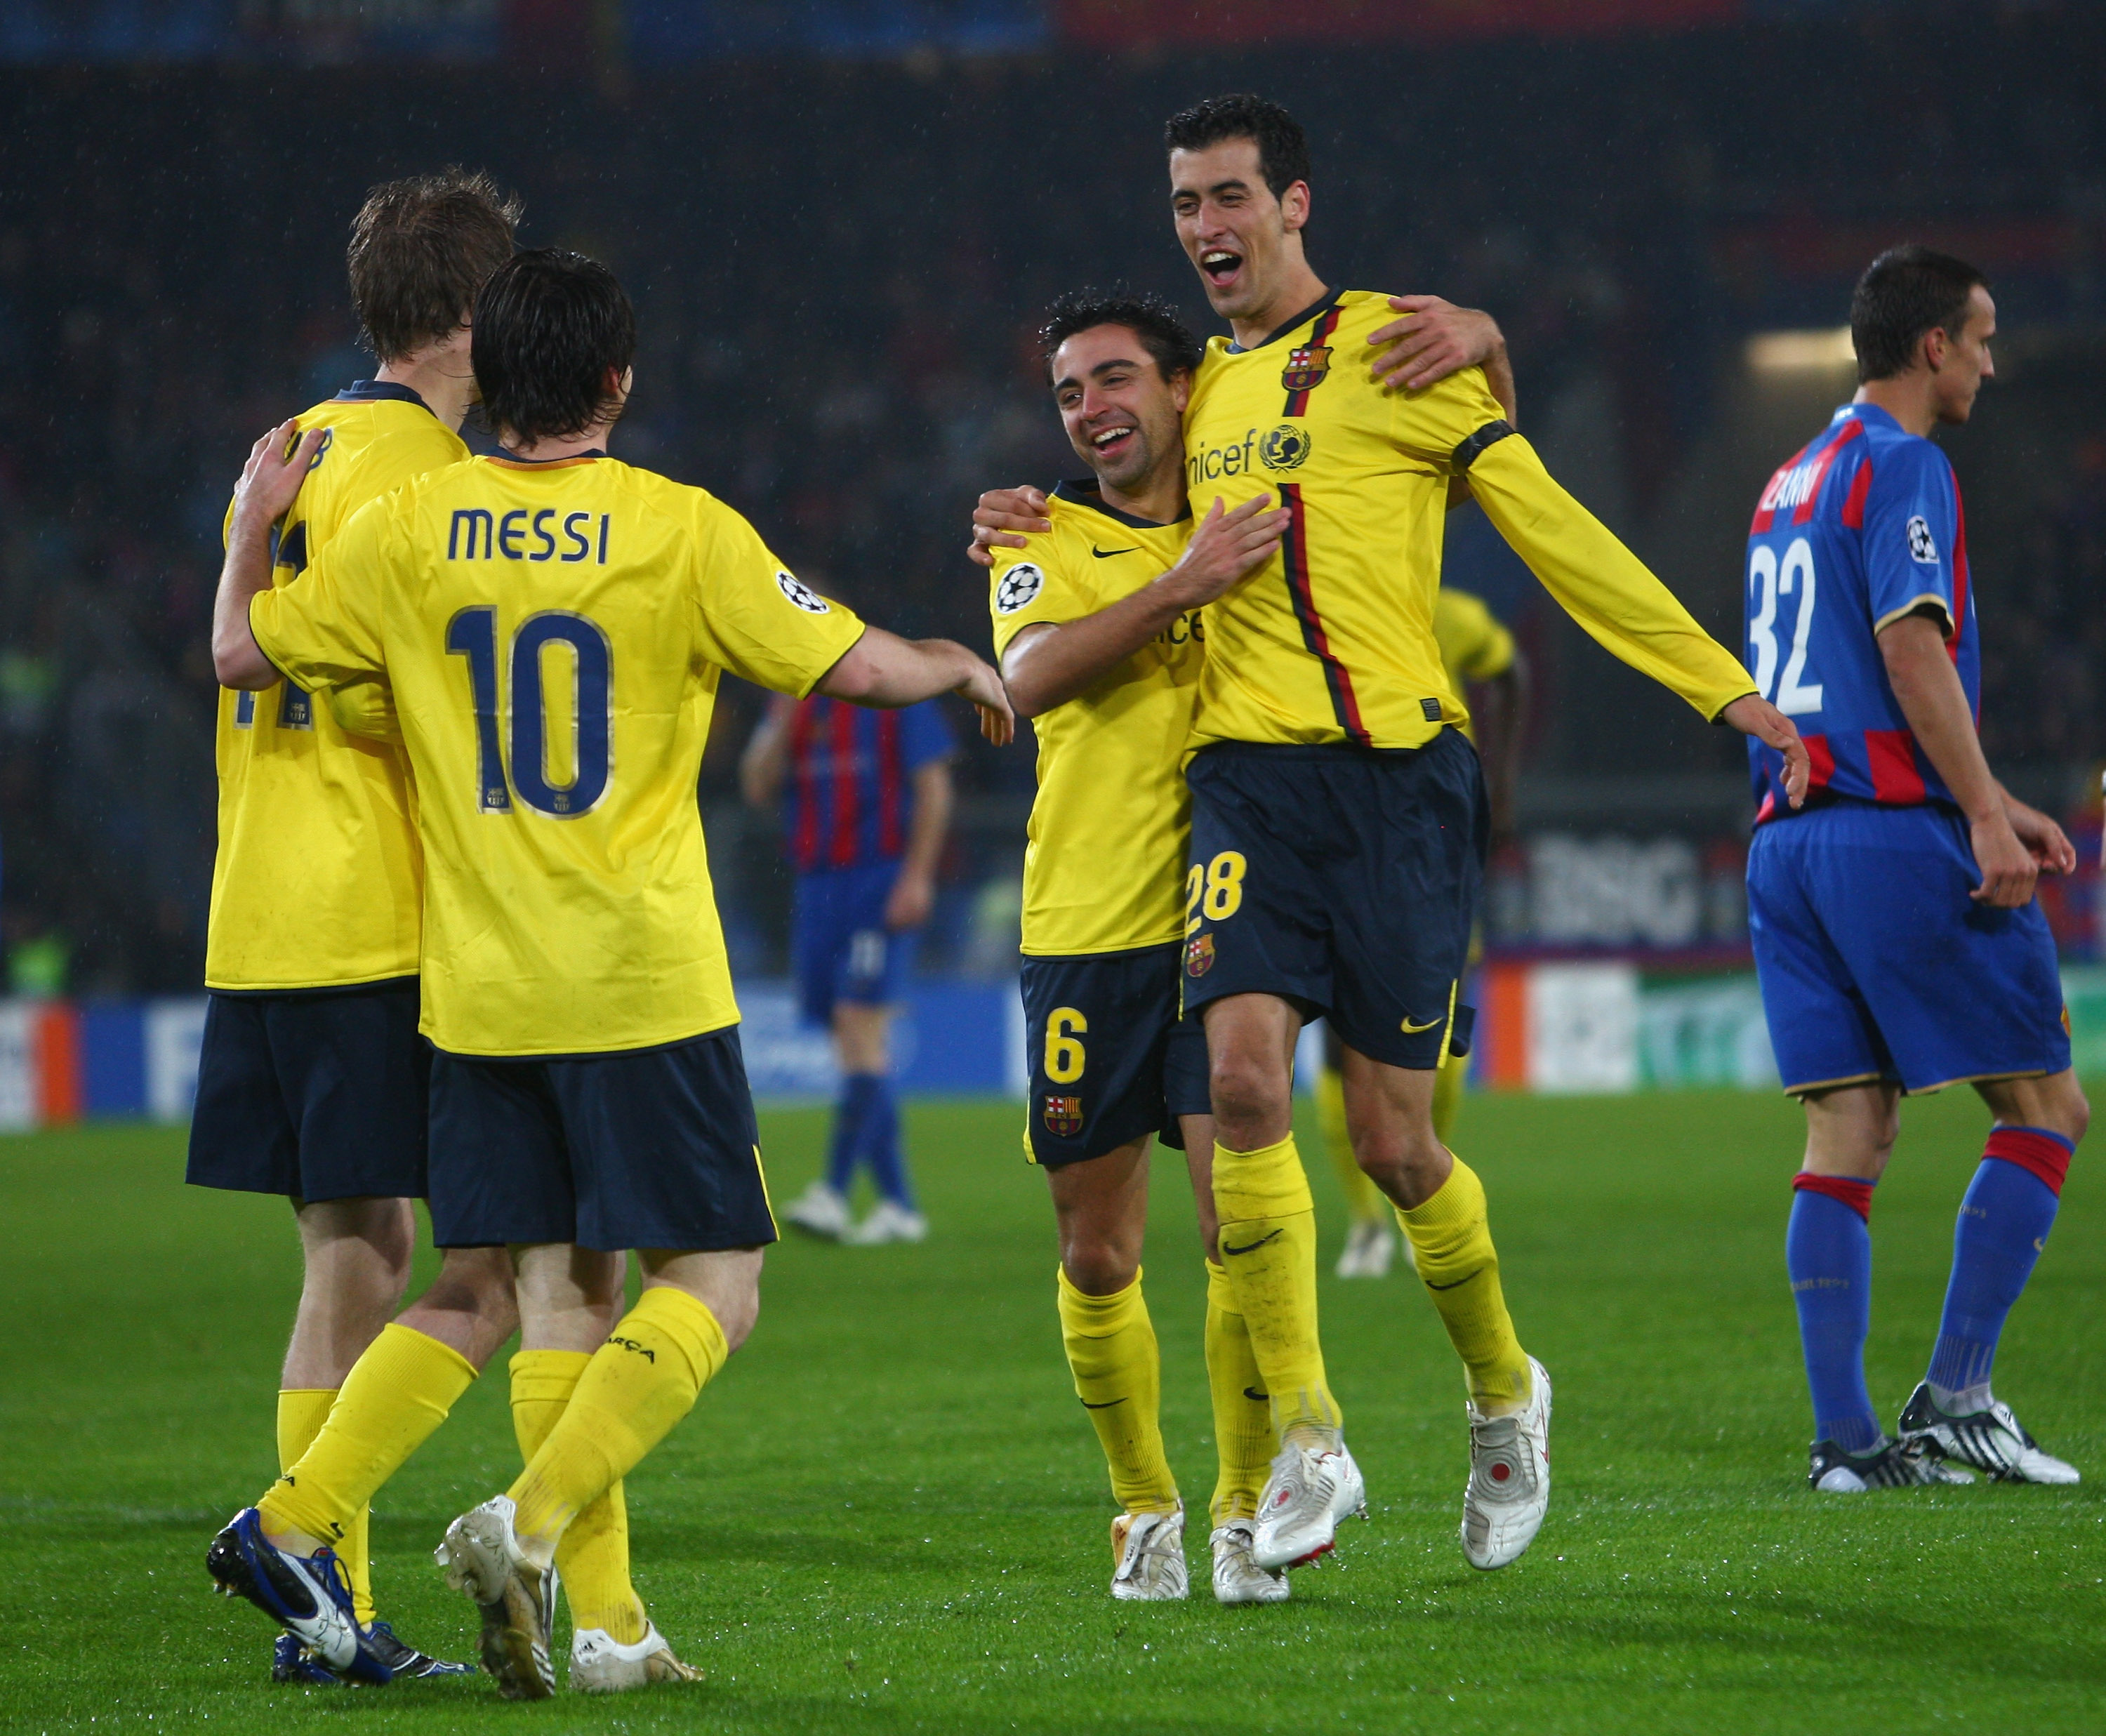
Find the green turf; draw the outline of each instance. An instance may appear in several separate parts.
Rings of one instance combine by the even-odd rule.
[[[183,1190],[177,1134],[105,1129],[0,1141],[7,1222],[0,1406],[0,1728],[266,1729],[829,1731],[1795,1731],[1974,1725],[2040,1732],[2106,1729],[2106,1505],[2099,1491],[1986,1487],[1817,1500],[1804,1484],[1807,1415],[1780,1251],[1797,1111],[1769,1097],[1693,1094],[1609,1101],[1473,1100],[1460,1142],[1487,1181],[1516,1317],[1557,1379],[1557,1500],[1533,1552],[1497,1576],[1471,1572],[1454,1536],[1465,1456],[1457,1371],[1431,1309],[1410,1280],[1324,1285],[1329,1365],[1371,1492],[1372,1523],[1348,1527],[1334,1568],[1299,1573],[1288,1606],[1229,1612],[1201,1594],[1181,1607],[1115,1606],[1109,1599],[1105,1474],[1060,1359],[1044,1186],[1017,1161],[1017,1111],[1005,1106],[925,1106],[911,1125],[934,1237],[923,1248],[859,1251],[793,1243],[772,1254],[751,1345],[629,1486],[639,1585],[706,1685],[601,1702],[504,1706],[484,1680],[356,1692],[269,1689],[262,1618],[208,1595],[201,1554],[212,1530],[271,1477],[275,1365],[297,1283],[297,1255],[281,1204]],[[2046,1443],[2106,1478],[2105,1193],[2080,1160],[2055,1238],[2006,1336],[2000,1386]],[[1902,1155],[1880,1196],[1872,1385],[1884,1407],[1900,1404],[1929,1348],[1956,1201],[1978,1152],[1983,1112],[1959,1092],[1908,1109]],[[515,1466],[501,1376],[485,1380],[383,1496],[374,1533],[383,1607],[414,1640],[462,1653],[469,1628],[428,1557],[449,1516],[504,1485]],[[1165,1358],[1165,1429],[1190,1501],[1202,1508],[1213,1474],[1199,1350],[1203,1285],[1180,1169],[1160,1166],[1149,1290]],[[822,1119],[787,1112],[765,1117],[773,1175],[785,1196],[816,1169]],[[1334,1190],[1319,1174],[1328,1259],[1338,1238]],[[1203,1570],[1205,1524],[1195,1516],[1187,1546]]]

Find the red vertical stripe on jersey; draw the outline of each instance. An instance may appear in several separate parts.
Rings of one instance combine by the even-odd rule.
[[[901,827],[902,784],[898,714],[888,709],[876,714],[880,837],[879,855],[888,859],[899,854],[903,847]]]
[[[1913,735],[1906,729],[1896,730],[1867,730],[1864,732],[1867,762],[1875,801],[1903,805],[1920,804],[1925,800],[1925,783],[1916,759]]]
[[[1841,510],[1841,521],[1845,527],[1855,530],[1862,530],[1865,506],[1873,475],[1873,465],[1868,455],[1859,465]]]
[[[858,708],[839,701],[834,702],[833,761],[831,770],[832,804],[831,863],[837,867],[854,866],[858,856],[858,794],[857,787]]]
[[[1835,769],[1833,754],[1825,734],[1812,734],[1803,738],[1808,754],[1810,764],[1808,785],[1809,794],[1832,783]]]
[[[1307,347],[1313,348],[1322,345],[1335,329],[1339,321],[1341,309],[1335,305],[1318,318],[1307,341]],[[1284,413],[1288,417],[1300,417],[1306,413],[1310,390],[1288,393]],[[1290,349],[1303,347],[1290,345]]]
[[[1292,603],[1308,650],[1317,658],[1323,671],[1336,719],[1350,742],[1363,747],[1371,746],[1371,738],[1364,726],[1350,674],[1333,653],[1312,596],[1307,558],[1306,514],[1299,484],[1282,484],[1279,491],[1291,522],[1283,541],[1283,558]]]
[[[1964,503],[1956,477],[1953,481],[1956,514],[1956,535],[1953,557],[1954,614],[1947,647],[1950,657],[1957,665],[1969,602],[1969,569],[1966,549]],[[1978,729],[1979,721],[1978,698],[1975,722]]]
[[[1862,434],[1864,424],[1853,418],[1817,460],[1814,473],[1791,517],[1794,526],[1810,523],[1827,474],[1842,448]]]
[[[814,711],[822,701],[810,698],[799,702],[793,713],[791,728],[790,756],[796,782],[798,818],[792,843],[793,860],[799,871],[807,872],[817,866],[818,816],[817,789],[809,749]]]

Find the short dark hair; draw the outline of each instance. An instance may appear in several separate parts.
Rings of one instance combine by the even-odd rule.
[[[1297,181],[1308,182],[1311,171],[1306,136],[1300,123],[1281,105],[1255,94],[1239,93],[1206,99],[1172,115],[1165,124],[1164,141],[1167,150],[1199,150],[1226,140],[1248,137],[1257,145],[1261,176],[1277,200]]]
[[[1131,292],[1122,287],[1108,293],[1088,288],[1064,294],[1051,305],[1037,334],[1048,385],[1053,384],[1052,361],[1058,348],[1072,336],[1100,325],[1116,325],[1134,330],[1167,382],[1177,372],[1195,372],[1203,357],[1203,345],[1167,302],[1153,294]]]
[[[486,175],[451,165],[440,173],[388,182],[372,188],[353,222],[347,260],[354,305],[361,324],[361,341],[383,362],[398,361],[455,331],[466,320],[483,282],[511,255],[522,206]]]
[[[1859,279],[1853,295],[1849,322],[1861,383],[1887,379],[1905,373],[1914,363],[1919,340],[1930,330],[1941,328],[1956,339],[1965,323],[1971,289],[1988,285],[1985,274],[1965,262],[1914,243],[1890,249],[1875,259]]]
[[[607,377],[626,373],[633,361],[635,330],[632,304],[612,271],[603,264],[568,249],[545,248],[518,252],[490,277],[476,301],[471,358],[487,421],[523,445],[576,436],[602,419],[612,406]]]

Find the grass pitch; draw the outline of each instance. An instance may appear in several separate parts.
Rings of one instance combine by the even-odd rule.
[[[1203,1288],[1180,1160],[1159,1151],[1149,1294],[1165,1358],[1165,1431],[1187,1496],[1195,1597],[1182,1606],[1112,1604],[1104,1469],[1061,1365],[1045,1188],[1018,1159],[1016,1107],[929,1104],[912,1115],[914,1154],[935,1236],[921,1248],[850,1250],[793,1241],[771,1254],[759,1331],[685,1424],[630,1482],[637,1578],[661,1627],[710,1677],[701,1688],[509,1707],[482,1680],[336,1692],[269,1687],[266,1623],[208,1595],[201,1556],[212,1531],[272,1475],[272,1395],[298,1260],[282,1204],[184,1190],[177,1133],[96,1129],[0,1142],[9,1255],[0,1272],[0,1729],[776,1731],[1704,1731],[1707,1736],[1901,1725],[2106,1729],[2106,1194],[2081,1157],[2051,1245],[2005,1338],[1999,1386],[2046,1443],[2093,1478],[2075,1491],[1987,1487],[1815,1499],[1803,1478],[1808,1424],[1781,1251],[1799,1112],[1772,1098],[1691,1093],[1613,1101],[1473,1100],[1460,1143],[1485,1178],[1517,1321],[1558,1383],[1552,1515],[1529,1556],[1495,1576],[1471,1572],[1454,1536],[1466,1460],[1459,1371],[1412,1279],[1324,1285],[1326,1348],[1373,1509],[1283,1608],[1224,1611],[1204,1595],[1204,1503],[1213,1475],[1200,1346]],[[1956,1201],[1975,1164],[1986,1115],[1960,1092],[1907,1107],[1902,1147],[1876,1209],[1874,1394],[1891,1411],[1917,1379],[1933,1335]],[[469,1612],[442,1586],[428,1553],[453,1514],[504,1486],[516,1468],[500,1361],[383,1496],[373,1534],[382,1610],[420,1644],[465,1656]],[[785,1199],[817,1169],[824,1117],[800,1111],[764,1117],[776,1191]],[[1316,1164],[1329,1262],[1342,1228],[1327,1169]]]

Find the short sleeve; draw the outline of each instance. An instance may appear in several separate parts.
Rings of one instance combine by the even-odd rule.
[[[900,716],[901,744],[906,769],[911,773],[929,764],[948,758],[956,751],[954,740],[939,702],[930,699],[905,708]]]
[[[998,661],[1018,632],[1032,623],[1061,623],[1093,613],[1099,606],[1095,580],[1078,581],[1069,563],[1061,558],[1055,536],[1042,533],[1030,536],[1024,550],[997,549],[990,577],[989,600],[995,654]]]
[[[701,653],[706,660],[762,687],[803,698],[863,635],[864,622],[844,606],[822,597],[793,576],[742,515],[703,496],[696,527],[696,577],[701,622]]]
[[[1418,391],[1398,393],[1391,396],[1391,442],[1400,453],[1447,472],[1452,466],[1458,446],[1491,424],[1504,422],[1505,411],[1491,393],[1481,367],[1472,366]]]
[[[392,498],[372,500],[354,514],[300,576],[289,585],[259,592],[250,602],[251,630],[265,656],[287,678],[309,692],[327,692],[380,677],[386,667],[381,622],[381,600],[388,575],[404,558],[400,525]]]
[[[1956,486],[1946,455],[1927,440],[1912,439],[1884,446],[1863,460],[1873,471],[1865,497],[1862,535],[1869,610],[1874,632],[1929,604],[1942,613],[1947,636],[1954,632],[1954,571],[1958,530]]]

